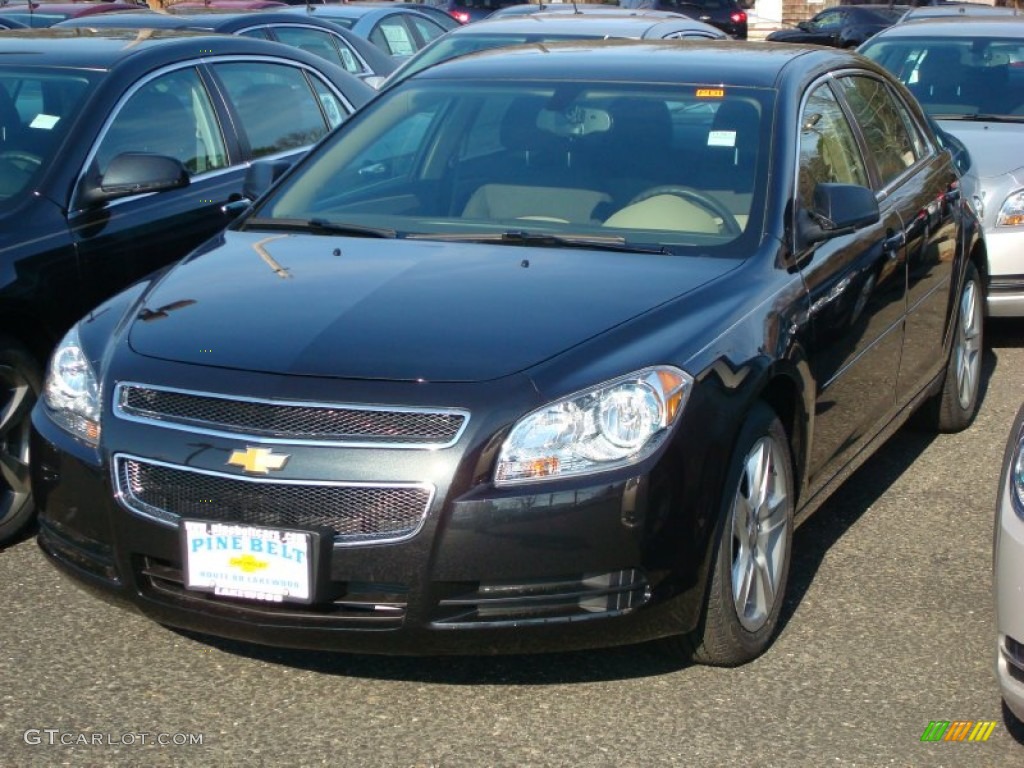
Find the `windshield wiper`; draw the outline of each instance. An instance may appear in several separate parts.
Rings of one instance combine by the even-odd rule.
[[[357,237],[395,238],[397,234],[395,230],[348,223],[337,223],[322,218],[296,219],[257,218],[248,219],[244,224],[245,228],[280,230],[326,232]]]
[[[622,236],[576,235],[561,235],[514,230],[497,233],[419,233],[407,235],[407,239],[424,239],[460,242],[490,243],[534,247],[577,248],[643,253],[670,254],[669,250],[663,246],[652,246],[629,244]]]
[[[982,113],[941,114],[932,115],[933,119],[944,120],[956,120],[973,121],[996,122],[1019,122],[1024,121],[1024,115],[1010,115],[990,113]]]

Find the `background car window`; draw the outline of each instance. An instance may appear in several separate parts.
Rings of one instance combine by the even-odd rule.
[[[812,22],[812,27],[817,30],[821,31],[837,29],[841,28],[844,22],[845,14],[841,11],[828,11],[821,14]]]
[[[861,76],[847,76],[837,80],[864,136],[868,149],[878,168],[883,186],[892,182],[924,155],[924,144],[906,109],[896,102],[890,90],[880,81],[873,78]]]
[[[821,85],[814,90],[808,98],[801,118],[800,155],[798,188],[801,203],[806,209],[811,206],[815,186],[820,183],[846,183],[868,186],[868,177],[851,128],[835,96],[828,85]]]
[[[312,85],[326,117],[330,128],[334,128],[345,120],[351,112],[350,108],[323,82],[318,77],[310,76]]]
[[[372,32],[369,39],[375,44],[391,55],[400,57],[410,56],[416,52],[416,46],[410,32],[398,17],[392,17],[382,21]]]
[[[224,140],[206,89],[194,68],[186,68],[162,75],[146,83],[133,93],[117,112],[97,149],[96,158],[99,173],[103,174],[112,159],[123,152],[147,152],[176,158],[193,175],[225,167],[228,163]]]
[[[299,27],[279,26],[274,29],[274,35],[278,41],[305,50],[342,67],[352,74],[358,75],[365,74],[366,70],[348,47],[342,43],[340,52],[334,36],[323,30]]]
[[[48,73],[39,70],[17,71],[19,70],[0,70],[0,208],[5,200],[16,199],[35,175],[43,172],[51,166],[51,156],[61,142],[90,86],[90,81],[86,76]]]
[[[445,34],[446,30],[431,20],[416,16],[409,19],[418,32],[424,43],[429,42]]]
[[[269,32],[265,27],[246,30],[238,33],[238,35],[252,38],[268,40],[271,39]]]
[[[328,125],[317,98],[302,71],[296,67],[265,62],[225,62],[214,66],[240,119],[242,130],[248,140],[252,156],[256,158],[305,147],[315,142],[327,132]]]

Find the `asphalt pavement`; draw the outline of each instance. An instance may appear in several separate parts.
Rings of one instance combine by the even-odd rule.
[[[286,651],[183,634],[86,594],[47,563],[30,537],[0,552],[0,766],[351,766],[355,768],[484,768],[488,766],[556,766],[598,768],[666,766],[1024,766],[1024,729],[1007,726],[994,675],[995,634],[991,582],[992,527],[999,462],[1012,418],[1024,395],[1024,322],[989,323],[984,400],[976,423],[963,434],[936,437],[904,428],[796,534],[793,573],[780,636],[765,656],[737,670],[690,666],[667,659],[654,645],[544,656],[411,659]],[[922,742],[924,730],[934,721],[996,722],[986,742]]]

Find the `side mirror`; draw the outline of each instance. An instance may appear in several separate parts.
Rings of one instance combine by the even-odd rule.
[[[802,245],[807,246],[853,232],[863,227],[876,223],[880,220],[880,213],[875,193],[866,187],[850,184],[820,183],[814,189],[812,208],[801,212],[798,221],[798,230]]]
[[[807,32],[811,31],[812,27],[810,21],[799,21],[796,27],[802,31]]]
[[[279,160],[277,161],[255,161],[248,168],[244,179],[242,193],[243,197],[251,201],[255,201],[272,186],[274,182],[284,174],[291,166],[292,162]]]
[[[110,162],[105,173],[100,177],[87,180],[82,188],[80,198],[86,205],[94,205],[132,195],[164,191],[187,187],[190,182],[188,174],[181,162],[174,158],[155,154],[126,152],[118,155]]]

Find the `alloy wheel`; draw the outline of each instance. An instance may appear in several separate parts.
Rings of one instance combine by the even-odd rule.
[[[778,598],[786,560],[788,541],[786,536],[787,512],[790,491],[787,486],[786,475],[780,468],[782,452],[774,439],[766,436],[756,442],[746,456],[732,511],[732,589],[737,618],[742,626],[750,632],[756,631],[766,624]]]
[[[981,314],[981,305],[978,299],[977,283],[973,280],[969,280],[964,287],[960,304],[960,320],[955,352],[956,360],[956,378],[957,392],[960,405],[965,410],[971,408],[979,383],[982,351],[981,336],[981,327],[983,320]]]
[[[35,393],[23,372],[12,366],[0,365],[0,525],[17,515],[31,499],[29,467],[29,443],[30,413],[35,401]]]

